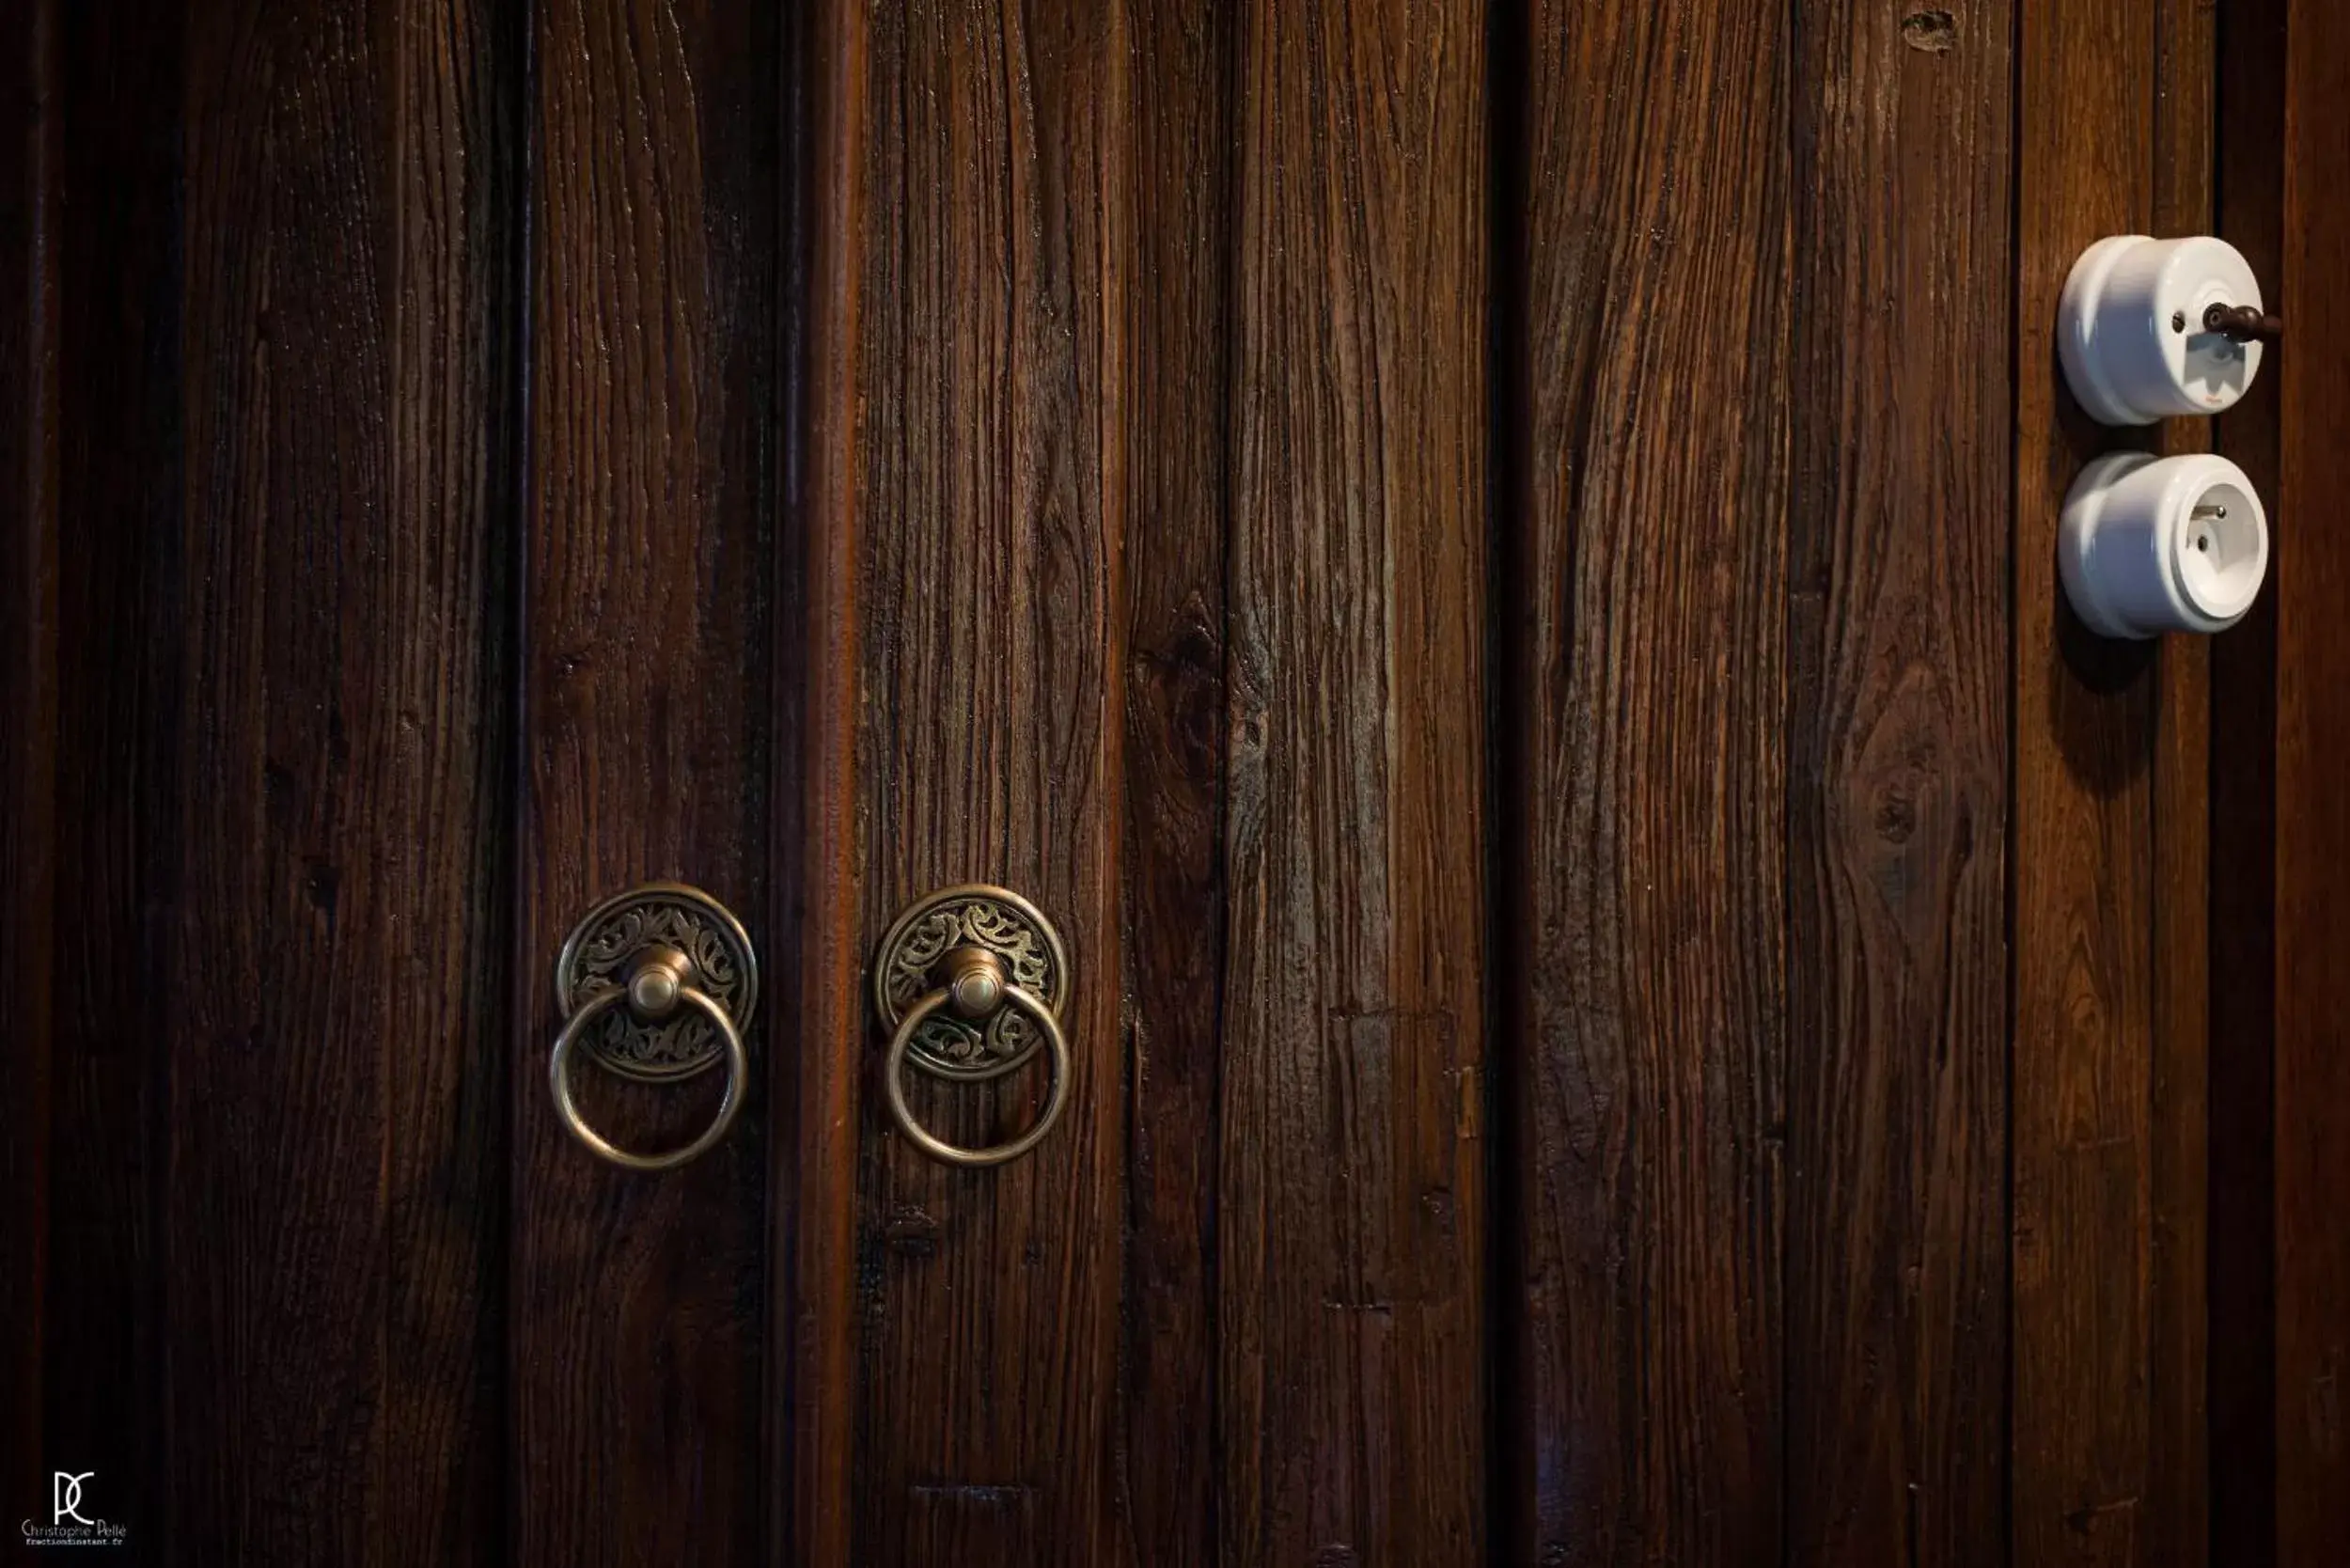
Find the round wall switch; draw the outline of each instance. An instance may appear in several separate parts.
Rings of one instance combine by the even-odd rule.
[[[2059,353],[2065,377],[2076,400],[2095,420],[2109,425],[2144,425],[2166,417],[2217,414],[2234,404],[2257,374],[2264,348],[2260,337],[2274,332],[2274,319],[2263,318],[2259,284],[2242,255],[2224,241],[2206,236],[2165,240],[2133,235],[2104,238],[2079,257],[2069,274],[2060,301]]]
[[[2269,543],[2264,511],[2248,476],[2236,464],[2208,452],[2158,459],[2140,451],[2107,453],[2088,463],[2065,500],[2060,533],[2060,568],[2068,597],[2084,624],[2104,636],[2145,639],[2170,631],[2214,633],[2236,622],[2250,607],[2264,577]]]

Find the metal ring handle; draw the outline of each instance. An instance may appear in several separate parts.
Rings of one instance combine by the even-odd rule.
[[[1070,1049],[1054,1011],[1042,998],[1016,984],[1003,983],[997,993],[1001,1001],[1025,1011],[1042,1029],[1050,1055],[1051,1088],[1045,1106],[1035,1125],[1010,1142],[979,1150],[966,1149],[943,1141],[917,1123],[906,1103],[903,1085],[904,1069],[915,1032],[924,1020],[958,1001],[956,986],[951,983],[930,992],[907,1009],[891,1039],[884,1071],[884,1086],[887,1105],[900,1130],[921,1151],[938,1161],[968,1168],[989,1168],[1010,1162],[1035,1148],[1049,1132],[1066,1104],[1072,1071]]]
[[[674,1151],[644,1155],[619,1148],[588,1126],[575,1105],[568,1078],[569,1058],[589,1024],[613,1008],[630,1001],[627,987],[607,987],[593,993],[572,1012],[555,1041],[548,1072],[557,1112],[569,1131],[596,1155],[617,1166],[634,1171],[659,1171],[678,1168],[699,1156],[723,1137],[739,1111],[748,1071],[746,1048],[727,1009],[696,986],[682,983],[675,988],[675,1001],[695,1008],[713,1023],[724,1042],[727,1074],[723,1097],[715,1119],[695,1140]]]

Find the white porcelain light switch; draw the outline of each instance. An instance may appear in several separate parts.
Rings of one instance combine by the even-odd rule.
[[[2168,417],[2218,414],[2240,399],[2258,372],[2265,340],[2273,338],[2280,323],[2264,313],[2258,282],[2242,255],[2224,241],[2206,236],[2165,240],[2133,235],[2104,238],[2077,258],[2059,303],[2059,353],[2064,374],[2076,399],[2092,416],[2107,425],[2145,425]]]

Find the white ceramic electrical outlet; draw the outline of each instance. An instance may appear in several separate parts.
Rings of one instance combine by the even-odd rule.
[[[2102,239],[2077,258],[2061,293],[2059,316],[2059,358],[2076,400],[2095,419],[2108,425],[2144,425],[2168,417],[2217,414],[2232,405],[2248,387],[2259,368],[2264,339],[2274,338],[2280,323],[2264,314],[2258,282],[2243,256],[2227,243],[2208,236],[2166,240],[2130,234]]]
[[[2269,552],[2265,514],[2248,477],[2236,464],[2211,453],[2157,459],[2141,451],[2107,453],[2088,463],[2065,500],[2060,533],[2060,566],[2067,595],[2082,621],[2100,635],[2143,639],[2167,632],[2214,633],[2234,623],[2250,608],[2264,579]]]

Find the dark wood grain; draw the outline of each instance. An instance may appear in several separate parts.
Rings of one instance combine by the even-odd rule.
[[[690,1166],[651,1179],[603,1167],[560,1128],[545,1088],[545,1049],[557,1023],[549,976],[564,933],[598,900],[654,877],[692,882],[749,918],[768,909],[777,398],[781,19],[764,6],[545,1],[533,7],[526,382],[529,484],[525,503],[520,943],[515,980],[512,1400],[516,1558],[531,1564],[749,1560],[768,1529],[763,1463],[768,1094],[790,1091],[792,1029],[766,1010],[751,1025],[752,1078],[743,1116],[724,1143]],[[611,1137],[648,1150],[683,1142],[715,1108],[715,1073],[689,1086],[634,1087],[588,1074],[582,1106]]]
[[[1118,870],[1129,420],[1150,389],[1130,384],[1129,42],[1117,7],[961,3],[887,7],[872,13],[860,353],[863,725],[859,775],[867,950],[903,904],[945,885],[995,881],[1031,898],[1060,929],[1075,973],[1062,1014],[1076,1065],[1068,1105],[1051,1138],[1026,1158],[992,1170],[961,1171],[928,1160],[875,1113],[864,1117],[859,1247],[863,1398],[858,1438],[857,1561],[1100,1564],[1113,1560],[1124,1121],[1119,1063],[1121,957]],[[937,1134],[969,1148],[1003,1140],[1042,1105],[1041,1069],[976,1088],[915,1082],[911,1106]]]
[[[55,7],[39,3],[13,7],[0,25],[0,943],[17,978],[8,1000],[9,1047],[0,1056],[0,1255],[12,1262],[0,1279],[0,1474],[18,1486],[41,1474],[42,1327],[48,1264],[50,1138],[55,1017],[58,557],[58,239],[61,102]]]
[[[860,1069],[867,1053],[856,758],[860,729],[859,363],[868,77],[866,8],[853,0],[804,7],[786,39],[785,154],[790,199],[783,280],[785,514],[776,557],[775,863],[770,899],[776,974],[790,980],[775,1010],[796,1067],[778,1071],[770,1107],[769,1562],[792,1567],[848,1563],[855,1518],[853,1472],[857,1408],[855,1295]]]
[[[1223,1558],[1239,1562],[1473,1563],[1485,1551],[1484,1297],[1485,691],[1486,325],[1485,20],[1476,5],[1335,10],[1272,7],[1248,13],[1242,47],[1232,342],[1224,1043],[1216,1267]]]
[[[168,940],[171,1550],[189,1560],[278,1561],[487,1560],[497,1555],[497,1274],[506,958],[501,922],[504,660],[492,515],[499,501],[504,186],[496,144],[497,54],[470,8],[387,2],[370,7],[271,4],[215,13],[187,34],[182,230],[184,491],[177,790],[162,823],[176,855]]]
[[[2025,8],[2019,39],[2015,429],[2013,1158],[2013,1553],[2019,1563],[2144,1561],[2164,1521],[2151,1497],[2154,1340],[2154,757],[2158,707],[2154,647],[2098,640],[2073,619],[2056,577],[2055,536],[2062,500],[2082,462],[2108,443],[2061,392],[2050,335],[2060,288],[2077,253],[2102,235],[2149,231],[2155,197],[2153,140],[2158,64],[2154,8],[2051,0]]]
[[[1134,172],[1137,274],[1147,284],[1131,294],[1127,384],[1149,391],[1130,407],[1134,473],[1128,497],[1124,870],[1126,1053],[1131,1136],[1123,1321],[1125,1555],[1138,1563],[1189,1564],[1214,1560],[1220,1469],[1215,1397],[1215,1274],[1224,904],[1221,813],[1225,758],[1226,555],[1234,129],[1237,8],[1215,0],[1146,0],[1135,8]]]
[[[2274,597],[2218,645],[2100,646],[2060,606],[2050,536],[2079,461],[2115,443],[2199,448],[2204,426],[2117,437],[2069,407],[2047,349],[2056,287],[2090,239],[2210,221],[2215,13],[2201,1],[1997,0],[1969,8],[1541,0],[1320,8],[1152,0],[762,7],[731,0],[32,2],[0,21],[0,946],[20,968],[0,1074],[0,1381],[11,1487],[70,1464],[145,1559],[284,1562],[2163,1562],[2319,1560],[2350,1529],[2338,1384],[2349,1354],[2341,966],[2350,554],[2326,528],[2341,423],[2350,25],[2317,0],[2253,0],[2222,15],[2221,213],[2278,288],[2292,337],[2220,441],[2273,500]],[[700,882],[748,917],[768,969],[749,1107],[727,1145],[664,1178],[610,1172],[561,1134],[544,1094],[553,951],[589,902],[650,875]],[[1008,882],[1053,914],[1077,959],[1075,1095],[1051,1141],[995,1172],[931,1166],[876,1114],[863,964],[906,900],[971,878]],[[589,1083],[590,1113],[647,1147],[688,1136],[716,1093]],[[1035,1074],[983,1091],[915,1087],[939,1131],[983,1143],[1034,1114]]]
[[[1527,728],[1502,873],[1518,881],[1507,916],[1518,1040],[1498,1098],[1516,1118],[1524,1219],[1519,1341],[1503,1376],[1524,1413],[1502,1458],[1521,1471],[1505,1554],[1516,1562],[1776,1561],[1781,1539],[1781,1078],[1787,1038],[1785,888],[1789,190],[1783,125],[1793,71],[1782,12],[1766,7],[1531,4],[1526,16],[1526,149],[1521,207],[1526,272],[1523,504],[1510,580],[1517,722]]]
[[[2210,1003],[2210,758],[2212,637],[2164,638],[2154,676],[2152,880],[2151,1211],[2147,1562],[2198,1568],[2211,1554],[2207,1372],[2210,1310],[2207,1295]],[[2161,0],[2156,18],[2156,109],[2153,125],[2154,235],[2206,233],[2212,231],[2217,62],[2214,8],[2206,0]],[[2178,418],[2162,427],[2160,450],[2166,455],[2210,449],[2212,420]]]
[[[2272,362],[2233,409],[2215,421],[2215,447],[2244,469],[2271,512],[2271,577],[2244,620],[2214,641],[2210,656],[2208,1198],[2209,1558],[2223,1568],[2263,1568],[2277,1561],[2276,1239],[2277,1103],[2275,1099],[2277,805],[2277,616],[2283,568],[2279,457],[2281,368]],[[2286,0],[2236,0],[2217,13],[2217,232],[2243,252],[2274,306],[2282,305]]]
[[[1788,1560],[1969,1564],[1998,1560],[2005,1549],[2007,634],[2004,597],[2012,461],[2008,323],[2012,15],[2004,5],[1920,13],[1829,2],[1802,6],[1793,102],[1794,276],[1789,515],[1789,996],[1785,1283]]]
[[[394,1059],[384,1074],[386,1299],[381,1419],[387,1435],[369,1480],[377,1550],[390,1561],[488,1564],[506,1556],[509,1110],[506,1067],[512,990],[513,791],[517,352],[522,35],[518,11],[475,0],[405,0],[388,18],[397,147],[388,187],[401,218],[394,231],[389,439],[394,459],[384,587],[360,612],[383,624],[382,701],[394,706],[392,728],[352,760],[380,792],[352,792],[382,840],[381,909],[368,933],[392,1011],[379,1027]]]
[[[1126,599],[1126,1063],[1131,1144],[1123,1313],[1123,1480],[1128,1559],[1145,1563],[1204,1563],[1214,1559],[1220,1472],[1216,1404],[1217,1094],[1222,1083],[1222,964],[1225,960],[1225,546],[1234,155],[1236,7],[1148,0],[1136,8],[1133,169],[1139,289],[1131,295],[1127,384],[1151,391],[1131,408],[1134,481],[1128,494]]]
[[[2350,273],[2350,219],[2341,196],[2350,174],[2350,17],[2337,7],[2293,0],[2286,11],[2281,300],[2294,337],[2278,360],[2281,418],[2278,484],[2271,520],[2277,619],[2275,1172],[2277,1560],[2296,1565],[2338,1558],[2350,1532],[2350,1240],[2341,1215],[2350,1184],[2350,1061],[2342,1019],[2350,1014],[2350,899],[2342,872],[2350,863],[2350,797],[2342,785],[2350,752],[2350,641],[2342,613],[2350,599],[2350,542],[2341,525],[2350,466],[2342,433],[2350,420],[2350,387],[2341,368],[2350,347],[2350,310],[2342,285]]]

